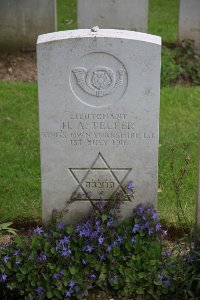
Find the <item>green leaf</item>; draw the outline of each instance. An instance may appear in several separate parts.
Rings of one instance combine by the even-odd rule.
[[[51,291],[48,291],[47,294],[47,298],[49,299],[53,298],[53,295]]]
[[[8,269],[12,269],[11,262],[9,260],[6,264],[6,266]]]
[[[72,226],[68,226],[66,229],[66,231],[69,235],[73,233],[74,229],[74,227]]]
[[[142,295],[144,294],[144,289],[141,287],[139,287],[136,291],[137,294]]]
[[[73,276],[76,272],[76,269],[73,265],[72,267],[69,267],[70,272]]]
[[[156,281],[155,279],[154,283],[155,285],[160,286],[162,285],[162,281],[158,280]]]
[[[103,222],[107,220],[107,215],[105,214],[104,213],[101,217]]]
[[[146,279],[147,275],[146,277],[146,273],[142,272],[141,271],[138,275],[139,278],[142,279]]]

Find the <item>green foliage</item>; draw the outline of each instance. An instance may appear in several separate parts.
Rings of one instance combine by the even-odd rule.
[[[174,56],[174,51],[164,46],[163,45],[162,52],[162,59],[161,78],[161,85],[164,86],[172,85],[176,83],[177,79],[181,74],[181,69],[179,65],[176,65],[175,59]]]
[[[186,40],[182,45],[183,46],[176,49],[175,50],[175,58],[176,64],[180,66],[181,74],[180,73],[180,77],[179,81],[177,76],[177,81],[178,83],[182,83],[188,85],[200,85],[200,56],[193,50],[191,42]]]
[[[7,223],[1,223],[0,226],[0,235],[4,233],[8,233],[14,235],[16,235],[16,230],[10,226],[14,223],[10,222],[5,222]]]
[[[171,157],[171,148],[175,148],[174,159],[177,165],[177,175],[179,170],[181,167],[181,160],[184,144],[187,143],[188,145],[187,153],[189,153],[190,161],[188,172],[184,179],[184,188],[181,194],[181,201],[183,210],[189,222],[194,222],[197,178],[198,150],[199,118],[200,112],[199,99],[200,95],[200,91],[199,87],[187,88],[175,87],[177,88],[165,88],[161,89],[161,99],[160,122],[160,136],[159,159],[159,182],[158,205],[161,218],[173,223],[176,223],[177,219],[177,205],[173,187],[172,184],[172,174],[170,165]]]
[[[8,221],[10,218],[10,214],[3,211],[2,206],[1,208],[1,203],[0,205],[0,237],[1,235],[1,234],[8,233],[14,235],[16,235],[16,230],[11,227],[12,223],[13,224],[12,222],[8,222]]]
[[[81,223],[74,226],[65,226],[61,223],[56,223],[46,230],[40,227],[36,228],[31,238],[21,238],[17,237],[13,245],[1,249],[0,270],[0,282],[4,292],[6,288],[20,293],[20,299],[60,299],[76,297],[76,299],[84,298],[92,288],[99,288],[107,292],[115,291],[120,296],[142,295],[147,299],[158,299],[170,294],[175,294],[174,272],[174,258],[163,253],[162,237],[165,233],[160,224],[158,214],[152,206],[141,205],[136,208],[132,218],[119,224],[118,222],[119,210],[118,206],[111,207],[103,202],[94,206],[93,213]]]
[[[191,44],[186,40],[185,43],[180,47],[173,49],[168,48],[164,46],[162,49],[162,65],[161,82],[162,86],[174,85],[176,84],[190,86],[200,85],[200,57],[193,49]]]

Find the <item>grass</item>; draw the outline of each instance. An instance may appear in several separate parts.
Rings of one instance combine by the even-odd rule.
[[[0,153],[0,161],[1,169],[0,180],[1,188],[0,207],[10,215],[12,219],[31,218],[39,219],[41,215],[41,196],[40,181],[39,148],[38,113],[37,102],[37,87],[36,83],[12,83],[0,82],[0,130],[1,134],[0,147],[2,150]],[[160,139],[159,180],[159,186],[162,191],[159,194],[158,207],[161,212],[161,216],[169,221],[173,222],[176,220],[175,199],[171,183],[171,175],[169,170],[170,156],[170,149],[176,141],[176,149],[181,151],[182,149],[181,143],[189,142],[189,151],[191,158],[190,170],[189,175],[186,180],[182,201],[186,213],[190,220],[194,220],[194,213],[197,179],[197,155],[198,133],[198,126],[200,111],[199,105],[200,89],[196,87],[190,88],[162,88],[161,93]],[[180,152],[176,152],[176,160],[180,162]]]
[[[183,189],[181,193],[181,200],[185,215],[188,217],[189,221],[194,222],[195,206],[197,187],[198,154],[198,137],[199,125],[200,107],[199,105],[200,91],[199,87],[188,88],[178,87],[176,88],[165,88],[161,89],[161,99],[160,122],[160,145],[159,168],[159,186],[161,190],[159,194],[158,206],[161,212],[162,217],[169,221],[177,221],[177,217],[175,196],[172,183],[172,174],[170,170],[171,152],[172,146],[175,150],[175,154],[174,158],[177,166],[176,172],[178,176],[181,165],[183,165],[183,158],[182,153],[184,148],[184,144],[188,144],[188,148],[187,152],[191,158],[188,175],[185,177],[185,181]]]
[[[172,42],[176,42],[177,38],[178,26],[179,1],[180,0],[150,0],[149,3],[149,33],[161,36],[163,41],[168,43]]]
[[[57,0],[57,27],[58,31],[69,30],[76,29],[77,27],[77,21],[76,8],[77,2],[74,0]]]
[[[0,142],[0,163],[1,167],[0,176],[0,199],[1,203],[0,208],[13,218],[22,218],[26,217],[37,218],[40,216],[40,201],[40,180],[39,157],[39,144],[38,121],[37,96],[37,88],[36,83],[19,84],[5,83],[1,82],[0,85],[0,133],[1,137]]]
[[[165,42],[176,42],[177,38],[178,22],[179,0],[149,0],[149,33],[161,36]],[[76,8],[77,4],[76,0],[57,0],[57,12],[58,18],[57,23],[58,27],[58,31],[63,30],[69,30],[77,28],[77,21]]]

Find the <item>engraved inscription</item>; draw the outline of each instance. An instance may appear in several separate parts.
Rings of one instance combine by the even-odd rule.
[[[90,194],[90,199],[99,200],[100,196],[103,191],[103,196],[105,200],[109,200],[117,191],[123,194],[127,194],[123,186],[123,183],[132,169],[130,168],[111,168],[107,162],[104,158],[100,152],[95,160],[89,168],[70,168],[69,171],[73,178],[77,182],[77,187],[76,191],[72,194],[71,198],[78,198],[75,200],[80,200],[80,196],[85,196],[81,198],[83,200],[88,200]],[[131,201],[129,198],[126,200]]]
[[[114,55],[102,52],[93,52],[85,55],[81,57],[71,68],[69,76],[69,81],[71,89],[74,95],[76,100],[80,101],[81,103],[91,107],[107,107],[116,104],[123,96],[126,91],[128,84],[128,74],[126,68],[122,62],[116,57]]]
[[[147,128],[143,130],[136,129],[136,125],[129,114],[125,113],[70,113],[68,116],[67,121],[62,121],[59,127],[56,131],[48,131],[40,133],[44,139],[57,139],[64,140],[72,146],[75,147],[81,146],[82,147],[94,147],[98,146],[105,147],[109,146],[118,147],[124,147],[132,145],[138,142],[154,142],[158,135]]]
[[[119,69],[116,75],[112,69],[102,66],[98,66],[90,70],[85,69],[87,68],[78,67],[73,70],[72,70],[76,77],[77,83],[85,92],[91,95],[98,97],[102,97],[109,94],[115,92],[113,91],[124,83],[124,75],[125,71],[123,69]],[[116,82],[116,78],[118,78],[117,80]]]

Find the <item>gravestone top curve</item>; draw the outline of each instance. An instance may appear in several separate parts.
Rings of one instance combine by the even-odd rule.
[[[70,39],[80,38],[95,37],[99,37],[125,39],[129,39],[133,40],[161,45],[161,37],[144,33],[137,32],[133,31],[124,30],[104,29],[98,29],[100,30],[94,32],[90,29],[78,29],[80,30],[75,30],[63,31],[45,34],[39,36],[37,42],[38,46],[39,44],[51,42],[59,40]]]

